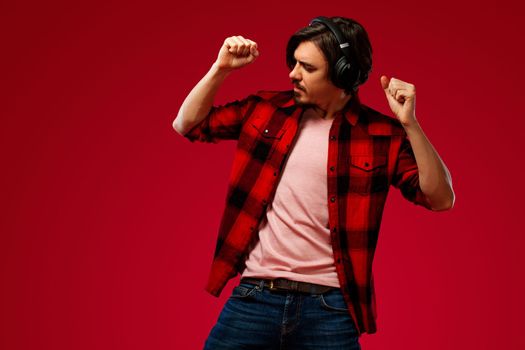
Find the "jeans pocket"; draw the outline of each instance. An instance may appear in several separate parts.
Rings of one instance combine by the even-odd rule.
[[[257,285],[246,283],[241,283],[235,287],[232,291],[231,297],[234,298],[248,298],[251,296],[255,295],[255,293],[259,288],[259,286]]]
[[[333,290],[335,291],[330,291],[319,295],[319,300],[322,308],[330,311],[348,313],[349,311],[343,296],[339,290]]]

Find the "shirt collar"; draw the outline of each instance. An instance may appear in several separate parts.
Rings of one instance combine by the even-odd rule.
[[[361,108],[361,104],[358,93],[355,93],[341,111],[336,113],[335,116],[336,118],[341,112],[350,124],[354,127],[359,117],[359,112]],[[294,94],[293,90],[289,90],[285,91],[282,91],[278,96],[274,95],[272,96],[266,95],[262,97],[268,97],[269,100],[280,108],[285,108],[296,107],[303,108],[296,104],[294,98],[293,99]]]

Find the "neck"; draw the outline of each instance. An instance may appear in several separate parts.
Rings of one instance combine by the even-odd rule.
[[[343,92],[340,96],[331,100],[325,104],[317,104],[312,106],[313,109],[320,118],[327,119],[333,119],[338,113],[342,111],[344,107],[345,107],[352,97],[352,95],[347,95]]]

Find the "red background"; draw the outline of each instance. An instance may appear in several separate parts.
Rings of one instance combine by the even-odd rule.
[[[200,349],[238,278],[229,283],[218,300],[204,291],[215,244],[235,143],[192,144],[174,131],[171,125],[185,96],[211,66],[225,37],[239,34],[258,42],[261,55],[255,63],[229,76],[215,101],[220,104],[263,89],[290,89],[284,51],[288,37],[317,15],[353,17],[367,28],[374,50],[374,68],[369,80],[361,89],[362,102],[392,116],[378,78],[383,74],[415,84],[417,91],[417,117],[424,131],[452,173],[456,202],[452,211],[435,213],[409,203],[393,187],[387,202],[374,264],[378,309],[378,333],[361,337],[363,349],[524,349],[524,229],[520,226],[523,213],[523,88],[523,18],[517,2],[499,1],[494,5],[446,0],[438,2],[322,2],[231,2],[222,4],[195,2],[180,5],[174,1],[114,2],[5,2],[1,4],[2,72],[0,147],[1,156],[0,287],[0,349]]]

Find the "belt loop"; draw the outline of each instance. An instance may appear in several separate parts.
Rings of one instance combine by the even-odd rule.
[[[264,287],[264,283],[265,283],[264,279],[261,279],[259,282],[259,287],[260,291],[263,291]]]
[[[291,289],[294,291],[298,291],[298,281],[291,281]]]

